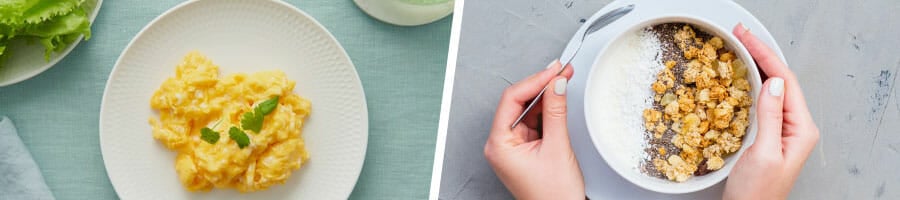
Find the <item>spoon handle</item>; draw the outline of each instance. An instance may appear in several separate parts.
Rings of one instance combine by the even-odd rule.
[[[530,112],[533,108],[540,100],[547,89],[547,87],[544,87],[535,98],[531,100],[531,101],[526,108],[520,115],[513,124],[512,123],[511,129],[516,127],[524,118],[528,112]],[[567,62],[566,64],[562,66],[560,70],[557,72],[557,76],[563,72],[566,68],[568,64]]]
[[[597,18],[590,24],[582,34],[581,40],[570,49],[568,46],[564,51],[560,59],[562,65],[561,69],[557,72],[557,76],[563,72],[571,61],[579,51],[586,36],[615,21],[630,12],[634,9],[634,3],[626,6],[616,9]],[[511,130],[515,128],[533,108],[542,97],[547,88],[548,87],[544,87],[537,96],[533,99],[531,101],[525,109],[511,126]]]

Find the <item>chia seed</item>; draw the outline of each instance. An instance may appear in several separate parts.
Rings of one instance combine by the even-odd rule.
[[[693,86],[693,83],[689,84],[683,83],[682,75],[687,63],[691,60],[685,59],[683,51],[678,47],[678,43],[674,36],[682,27],[690,24],[682,23],[667,23],[655,25],[645,29],[656,36],[661,44],[662,53],[658,56],[662,62],[670,61],[675,61],[676,63],[672,70],[675,76],[675,86],[665,92],[674,92],[678,89],[684,86]],[[672,155],[680,155],[681,149],[672,144],[671,140],[677,133],[670,129],[667,129],[660,139],[654,138],[652,130],[647,130],[644,135],[645,140],[649,142],[645,151],[649,157],[640,164],[641,172],[651,176],[660,178],[667,179],[664,173],[660,171],[653,165],[652,161],[657,158],[667,161],[667,156]],[[705,175],[712,171],[706,169],[706,160],[704,159],[699,165],[698,169],[693,175],[700,176]],[[706,41],[712,38],[713,36],[694,27],[696,37],[701,38]],[[659,111],[663,111],[665,107],[658,102],[653,102],[653,109]],[[689,41],[687,45],[699,48],[703,47],[693,41]],[[657,149],[665,149],[667,155],[661,155]],[[672,121],[664,122],[667,127],[671,127]]]

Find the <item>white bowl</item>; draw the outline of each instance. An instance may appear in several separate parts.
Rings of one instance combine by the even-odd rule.
[[[710,187],[726,178],[740,156],[754,141],[757,133],[756,102],[762,84],[759,72],[754,61],[746,49],[731,32],[728,28],[718,26],[700,17],[685,15],[668,15],[648,19],[620,33],[604,47],[598,55],[588,76],[585,92],[585,117],[589,134],[597,150],[606,162],[613,170],[624,178],[638,186],[655,192],[675,194],[694,192]],[[624,141],[620,135],[625,130],[621,121],[617,121],[624,117],[642,118],[641,113],[633,113],[623,117],[621,109],[610,109],[621,107],[619,97],[611,93],[615,87],[621,86],[613,81],[624,75],[615,73],[621,71],[623,66],[611,66],[609,57],[614,56],[609,49],[624,41],[625,36],[650,26],[665,23],[686,23],[691,25],[696,29],[720,37],[725,41],[727,48],[733,51],[747,66],[753,104],[750,110],[750,124],[743,139],[743,145],[739,151],[724,158],[726,163],[723,168],[702,176],[695,176],[684,182],[680,183],[650,176],[640,172],[639,163],[635,159],[641,152],[628,152],[627,149],[637,149],[633,146],[641,143]],[[650,92],[650,85],[646,85],[648,91],[634,91],[637,92]],[[640,134],[643,138],[643,133],[625,133],[629,134]]]
[[[65,57],[83,40],[83,36],[79,36],[74,42],[61,52],[53,52],[49,61],[44,58],[45,47],[37,43],[31,44],[23,40],[17,40],[13,41],[9,44],[8,49],[13,55],[0,68],[0,87],[14,84],[31,78],[45,71],[60,61]],[[89,19],[93,25],[94,20],[98,13],[102,4],[102,0],[86,1],[85,3],[94,3],[93,9],[89,15]]]

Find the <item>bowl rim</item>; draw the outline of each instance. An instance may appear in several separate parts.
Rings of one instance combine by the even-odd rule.
[[[762,86],[762,81],[759,69],[746,48],[728,29],[699,16],[681,13],[677,14],[659,15],[639,20],[628,28],[614,34],[596,55],[586,79],[584,90],[584,115],[589,137],[593,140],[594,147],[607,165],[621,177],[644,189],[657,192],[671,194],[680,194],[694,192],[708,188],[724,180],[728,175],[740,156],[754,143],[757,132],[756,106],[759,92]],[[626,175],[624,169],[612,165],[605,154],[600,141],[601,137],[591,133],[598,129],[592,119],[592,115],[594,94],[593,89],[593,80],[599,65],[610,47],[625,36],[650,26],[667,23],[685,23],[691,25],[695,30],[699,30],[721,38],[725,41],[726,46],[732,48],[734,53],[743,61],[748,69],[748,80],[751,85],[750,95],[754,101],[751,106],[749,118],[750,122],[747,132],[743,138],[741,149],[725,158],[726,162],[722,168],[704,176],[711,179],[701,182],[691,182],[698,180],[695,176],[685,182],[678,183],[679,187],[665,187]],[[656,178],[645,175],[646,178]]]

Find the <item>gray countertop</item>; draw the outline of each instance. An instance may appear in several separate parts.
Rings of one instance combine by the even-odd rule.
[[[810,156],[790,195],[791,199],[900,199],[900,99],[896,85],[900,70],[900,20],[900,1],[888,0],[871,1],[815,0],[781,1],[771,0],[740,0],[736,1],[756,16],[776,39],[789,65],[799,78],[809,107],[821,133],[821,139]],[[512,199],[483,157],[483,148],[501,91],[507,86],[541,69],[558,56],[580,24],[610,1],[560,0],[521,1],[517,0],[466,1],[463,18],[440,194],[440,199]]]

